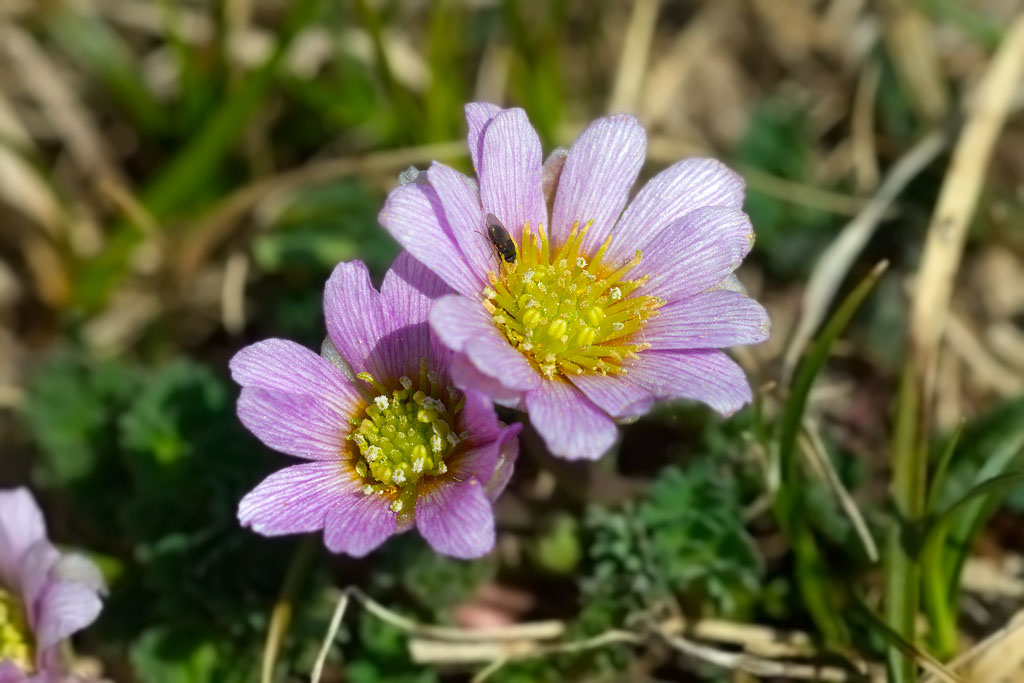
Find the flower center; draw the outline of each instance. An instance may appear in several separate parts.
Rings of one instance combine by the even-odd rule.
[[[6,659],[10,660],[24,672],[30,673],[34,670],[32,638],[23,609],[18,600],[9,592],[0,587],[0,661]]]
[[[378,393],[367,404],[362,416],[350,420],[355,428],[348,438],[355,442],[360,454],[354,466],[364,481],[363,493],[396,495],[391,509],[397,513],[415,503],[419,482],[422,477],[444,475],[447,471],[445,459],[468,433],[457,434],[455,430],[456,417],[463,407],[464,399],[453,386],[442,387],[437,374],[429,370],[424,359],[417,381],[403,375],[399,381],[401,388],[390,391],[369,373],[356,375]]]
[[[490,285],[483,290],[485,305],[492,314],[495,323],[513,345],[533,363],[545,377],[551,379],[558,375],[576,375],[586,373],[625,374],[623,363],[650,345],[636,340],[645,324],[665,301],[650,295],[633,295],[648,279],[647,275],[634,280],[623,279],[641,261],[639,249],[632,260],[616,269],[602,262],[611,242],[610,235],[590,260],[579,251],[592,222],[580,228],[577,220],[563,246],[553,255],[542,224],[533,234],[528,223],[524,226],[522,238],[523,247],[513,263],[500,262],[500,274],[488,273]]]

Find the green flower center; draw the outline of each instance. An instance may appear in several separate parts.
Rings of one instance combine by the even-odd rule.
[[[650,295],[632,295],[648,281],[648,276],[633,280],[624,279],[628,272],[640,263],[642,253],[638,250],[632,260],[618,268],[606,266],[603,259],[611,243],[610,235],[590,260],[580,249],[591,223],[581,229],[576,221],[563,247],[553,254],[542,224],[533,234],[528,223],[523,227],[522,244],[513,263],[499,262],[500,274],[489,273],[490,285],[483,290],[485,305],[492,314],[495,323],[508,339],[545,377],[552,379],[557,375],[576,375],[586,373],[625,374],[624,362],[650,346],[637,340],[645,324],[666,301]]]
[[[409,511],[415,502],[420,480],[425,477],[444,475],[447,471],[445,460],[468,434],[455,432],[456,418],[464,403],[462,396],[454,387],[441,385],[436,373],[427,370],[424,359],[417,380],[404,376],[399,379],[400,388],[390,391],[369,373],[361,373],[357,376],[377,392],[367,404],[362,417],[358,416],[350,420],[355,428],[348,438],[356,444],[360,455],[355,464],[356,471],[364,480],[364,493],[394,495],[393,512]]]
[[[0,660],[9,659],[23,671],[30,673],[34,670],[34,657],[32,635],[28,627],[23,608],[13,595],[0,587]]]

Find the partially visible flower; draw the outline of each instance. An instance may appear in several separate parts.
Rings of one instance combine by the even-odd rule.
[[[622,115],[598,119],[581,134],[570,150],[558,149],[542,164],[540,140],[522,110],[477,103],[466,106],[470,152],[479,183],[436,161],[426,173],[428,183],[408,183],[391,192],[379,222],[416,258],[428,266],[458,293],[440,298],[429,317],[438,340],[457,353],[451,371],[458,385],[486,391],[495,401],[524,409],[554,455],[568,458],[597,458],[615,442],[617,420],[644,414],[655,400],[683,398],[699,400],[726,415],[751,400],[751,389],[741,369],[719,348],[764,341],[770,327],[764,309],[744,293],[732,273],[752,247],[753,229],[742,210],[743,180],[716,160],[685,159],[654,177],[627,207],[628,195],[644,161],[646,134],[634,117]],[[490,214],[507,230],[516,248],[512,262],[501,259],[489,240]]]
[[[48,539],[42,513],[28,489],[0,490],[0,683],[52,683],[72,679],[60,659],[59,643],[93,622],[101,610],[102,604],[98,594],[104,586],[98,570],[90,560],[78,555],[61,555]]]
[[[452,290],[409,255],[399,254],[378,292],[372,287],[366,267],[361,262],[339,263],[327,283],[323,302],[328,333],[321,356],[293,342],[273,338],[244,348],[229,362],[234,379],[242,386],[237,413],[246,427],[271,448],[312,462],[290,466],[268,477],[239,503],[239,522],[267,536],[323,530],[325,545],[332,551],[363,557],[391,536],[415,526],[435,551],[462,558],[478,557],[492,549],[495,537],[492,503],[506,485],[518,452],[518,424],[507,426],[498,421],[490,401],[480,393],[457,390],[449,379],[447,351],[432,342],[427,317],[434,300]]]

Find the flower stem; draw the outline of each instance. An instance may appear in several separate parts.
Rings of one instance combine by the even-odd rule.
[[[272,609],[261,665],[260,683],[272,683],[275,666],[280,649],[291,620],[295,595],[298,591],[313,559],[318,540],[315,536],[307,535],[299,544],[288,567],[279,596]]]
[[[893,470],[893,498],[895,517],[889,529],[885,582],[886,617],[893,630],[911,643],[916,643],[916,619],[919,607],[921,570],[915,533],[924,514],[927,471],[926,438],[919,422],[921,418],[919,387],[913,364],[907,362],[902,373],[892,448]],[[915,679],[915,665],[912,659],[895,647],[890,647],[888,656],[890,679],[894,683],[909,683]]]

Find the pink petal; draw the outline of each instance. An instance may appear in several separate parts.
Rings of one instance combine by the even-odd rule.
[[[549,450],[556,456],[572,460],[583,459],[596,460],[614,444],[617,434],[616,427],[612,419],[568,382],[561,380],[544,380],[539,387],[526,394],[525,401],[531,422],[544,440]]]
[[[28,678],[24,672],[10,660],[5,659],[0,661],[0,683],[45,683],[45,681],[34,681]]]
[[[715,159],[691,158],[677,163],[658,174],[643,187],[627,208],[615,230],[615,235],[608,253],[609,262],[629,261],[636,249],[645,249],[650,241],[672,223],[698,208],[706,206],[723,206],[740,210],[744,196],[744,181],[739,175]]]
[[[594,220],[581,249],[581,254],[592,255],[609,234],[626,204],[629,191],[635,181],[644,162],[647,135],[634,117],[627,115],[617,115],[596,120],[583,132],[570,149],[559,183],[551,223],[551,242],[559,246],[564,243],[575,221],[579,222],[580,229],[588,220]]]
[[[722,289],[705,292],[661,308],[656,316],[648,322],[643,331],[644,340],[657,350],[711,348],[721,348],[741,344],[756,344],[768,339],[770,324],[766,311],[758,302],[742,293]]]
[[[541,223],[547,224],[547,214],[542,188],[542,157],[540,140],[522,109],[506,109],[495,115],[485,130],[481,157],[478,162],[481,202],[484,213],[493,213],[504,225],[516,242],[520,244],[523,225],[528,221],[534,229]]]
[[[490,122],[501,110],[497,105],[484,102],[468,103],[464,109],[468,127],[467,141],[473,165],[479,175],[480,165],[480,158],[483,153],[483,140],[485,131]]]
[[[753,244],[753,230],[748,217],[737,209],[718,207],[705,207],[694,211],[673,223],[651,240],[643,252],[641,263],[628,274],[629,280],[650,274],[650,281],[643,291],[673,301],[693,296],[720,283],[741,263]]]
[[[50,583],[39,598],[38,608],[39,619],[35,627],[36,646],[38,651],[44,652],[72,634],[91,624],[98,616],[102,608],[102,603],[96,592],[86,585],[78,582],[59,581]]]
[[[442,373],[446,370],[448,352],[438,353],[431,338],[428,319],[434,301],[441,296],[453,293],[452,289],[425,266],[404,251],[398,255],[384,279],[381,289],[381,296],[385,313],[385,328],[387,332],[381,342],[381,352],[383,360],[388,367],[387,376],[392,379],[417,374],[422,360],[427,359],[429,368]]]
[[[359,395],[344,374],[332,364],[314,352],[291,341],[280,339],[268,339],[243,348],[229,361],[232,377],[241,386],[264,389],[274,393],[283,393],[307,395],[323,399],[339,411],[346,412],[350,406],[359,401]]]
[[[60,556],[52,571],[55,579],[65,581],[73,581],[82,583],[97,592],[106,592],[106,583],[102,574],[96,564],[86,556],[74,553],[69,553]]]
[[[238,518],[241,525],[265,536],[273,536],[316,531],[324,528],[327,513],[347,497],[362,496],[360,484],[348,471],[348,466],[336,461],[319,461],[290,466],[271,474],[243,498],[238,507]]]
[[[572,376],[568,378],[586,397],[603,411],[616,418],[638,415],[646,412],[654,401],[652,394],[644,388],[631,382],[628,373],[624,376],[605,375],[586,373]]]
[[[398,531],[397,516],[390,508],[391,500],[380,494],[359,494],[344,497],[327,515],[324,536],[325,543],[328,549],[336,553],[344,553],[357,557],[363,557],[376,548]]]
[[[437,193],[453,235],[470,267],[475,272],[485,274],[490,271],[498,272],[498,263],[496,253],[487,236],[484,219],[479,196],[473,183],[470,179],[451,168],[435,161],[428,172],[428,178]]]
[[[465,429],[469,431],[468,444],[447,461],[450,476],[458,480],[466,480],[472,477],[484,483],[491,479],[500,459],[501,449],[507,441],[515,439],[521,429],[521,424],[516,423],[510,426],[501,425],[493,415],[493,408],[488,400],[486,407],[491,412],[493,424],[489,425],[489,431],[475,431],[469,427]],[[481,399],[483,395],[475,394]]]
[[[542,186],[546,204],[549,214],[552,212],[553,207],[562,172],[568,155],[568,150],[562,147],[558,147],[550,153],[543,165],[542,172]]]
[[[455,295],[439,298],[430,314],[431,329],[442,344],[453,351],[465,355],[479,372],[500,382],[505,388],[515,391],[529,390],[540,383],[540,376],[521,353],[511,346],[495,325],[491,317],[479,301]]]
[[[494,547],[495,535],[493,512],[482,485],[475,478],[466,481],[441,484],[421,496],[416,505],[416,524],[422,536],[437,552],[463,559],[481,557]]]
[[[500,447],[498,460],[491,478],[484,483],[484,491],[491,502],[495,501],[505,489],[513,474],[515,465],[519,452],[519,443],[516,437],[521,430],[522,425],[517,423],[507,427],[499,438]]]
[[[240,394],[237,405],[237,414],[242,423],[267,446],[283,453],[311,460],[339,460],[347,457],[346,453],[349,449],[346,437],[351,429],[349,418],[355,414],[359,405],[354,401],[344,408],[335,404],[324,396],[293,394],[259,388],[245,387]]]
[[[36,542],[46,539],[46,528],[42,513],[30,491],[24,487],[11,490],[0,491],[0,583],[10,586],[15,582],[22,557]]]
[[[34,629],[42,615],[39,610],[42,595],[55,580],[53,573],[60,560],[60,554],[48,539],[40,539],[30,547],[22,557],[18,571],[19,575],[16,582],[11,585],[16,586],[20,593],[19,597],[23,603],[31,606],[28,618],[30,624]]]
[[[478,296],[486,284],[485,273],[474,271],[463,256],[446,218],[444,208],[436,191],[428,184],[412,183],[397,188],[391,192],[378,218],[381,225],[416,259],[428,267],[457,292],[470,296]]]
[[[752,391],[743,370],[722,351],[710,349],[683,351],[644,351],[630,367],[627,374],[631,381],[641,385],[661,400],[678,399],[690,399],[705,403],[723,415],[731,415],[752,400]]]
[[[355,373],[368,372],[382,380],[389,370],[379,345],[387,330],[381,296],[372,286],[367,266],[360,261],[338,263],[326,284],[324,292],[324,307],[327,330],[334,347]]]
[[[463,389],[474,389],[490,397],[495,403],[511,408],[518,408],[522,395],[522,391],[508,388],[497,379],[479,371],[467,357],[461,354],[453,354],[449,362],[449,375],[452,382],[456,387]]]

